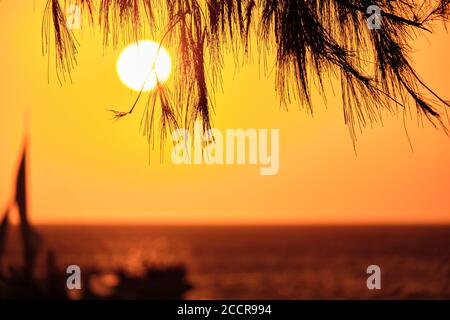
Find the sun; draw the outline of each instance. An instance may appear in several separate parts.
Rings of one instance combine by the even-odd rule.
[[[143,40],[127,46],[121,53],[117,62],[117,72],[122,82],[131,89],[138,91],[148,92],[155,88],[157,81],[164,82],[169,78],[172,67],[171,59],[167,50],[158,43],[153,41]]]

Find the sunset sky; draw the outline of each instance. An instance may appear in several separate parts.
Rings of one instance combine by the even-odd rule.
[[[30,198],[31,220],[36,223],[67,224],[151,224],[277,224],[450,223],[450,138],[424,121],[424,125],[418,125],[416,118],[406,120],[406,126],[414,148],[412,153],[406,134],[401,113],[397,116],[386,114],[384,124],[376,124],[359,135],[356,155],[347,129],[344,123],[341,102],[330,88],[327,107],[319,96],[315,97],[316,112],[313,117],[293,102],[288,111],[282,110],[274,88],[274,72],[265,75],[258,63],[257,46],[253,46],[253,62],[236,70],[232,55],[226,57],[222,88],[217,91],[213,126],[218,129],[235,128],[280,128],[280,170],[277,176],[260,176],[259,166],[249,165],[237,166],[177,166],[171,163],[168,145],[164,163],[159,162],[158,148],[152,153],[150,165],[147,140],[140,135],[139,127],[143,106],[139,107],[134,114],[114,123],[106,109],[128,110],[137,95],[121,82],[116,71],[116,63],[121,51],[129,43],[121,43],[117,49],[104,48],[98,27],[75,32],[80,43],[77,67],[72,75],[73,83],[59,84],[51,68],[49,85],[47,78],[47,58],[41,53],[41,24],[45,0],[27,1],[4,0],[0,2],[0,137],[0,212],[13,195],[14,179],[24,135],[24,124],[28,114],[30,149]],[[433,33],[411,44],[415,50],[412,60],[419,74],[440,95],[450,101],[450,34],[442,27],[437,27]],[[167,47],[174,60],[173,48]]]

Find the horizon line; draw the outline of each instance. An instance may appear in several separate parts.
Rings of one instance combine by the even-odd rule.
[[[336,223],[294,223],[290,224],[286,223],[151,223],[147,222],[143,223],[128,222],[118,223],[104,223],[86,222],[68,223],[54,222],[32,223],[36,227],[212,227],[261,228],[266,228],[313,227],[396,227],[450,227],[450,221],[443,222],[425,222],[421,223],[413,222],[403,222],[369,223]],[[17,221],[10,224],[15,227],[21,225]]]

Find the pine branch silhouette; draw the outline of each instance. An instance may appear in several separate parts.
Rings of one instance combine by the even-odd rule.
[[[159,99],[161,103],[160,114],[162,131],[182,122],[190,129],[196,120],[202,120],[205,128],[210,128],[214,91],[220,82],[224,54],[231,50],[237,59],[249,55],[250,37],[255,36],[262,55],[266,58],[269,51],[276,51],[276,79],[275,88],[284,104],[296,100],[313,112],[312,90],[317,90],[325,96],[325,82],[337,75],[341,87],[342,103],[345,121],[349,128],[352,139],[356,141],[359,131],[371,124],[381,120],[382,111],[417,110],[418,117],[425,116],[431,123],[447,132],[445,113],[449,103],[438,95],[424,83],[411,65],[409,41],[424,32],[431,32],[436,22],[445,24],[448,20],[450,0],[420,1],[412,0],[74,0],[91,24],[98,24],[103,34],[104,45],[116,46],[120,40],[129,41],[140,40],[146,29],[158,41],[177,50],[178,58],[175,67],[175,84],[170,93],[172,98]],[[68,0],[48,0],[43,23],[43,48],[50,48],[50,33],[53,29],[57,72],[63,80],[76,65],[77,43],[73,33],[67,27],[62,9],[68,5]],[[379,6],[381,15],[381,29],[368,29],[368,18],[367,9],[373,5]],[[155,115],[147,102],[143,122],[150,143]],[[136,102],[130,112],[115,112],[115,116],[121,118],[134,110]],[[166,97],[168,93],[166,86],[157,86],[156,90],[165,89],[161,97]],[[149,99],[153,99],[154,92],[149,94]]]

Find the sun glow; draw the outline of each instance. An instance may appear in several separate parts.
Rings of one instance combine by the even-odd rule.
[[[158,81],[165,82],[170,76],[172,65],[170,56],[166,49],[156,42],[144,40],[130,45],[123,49],[117,62],[117,71],[120,79],[126,86],[136,91],[151,91],[156,85]]]

